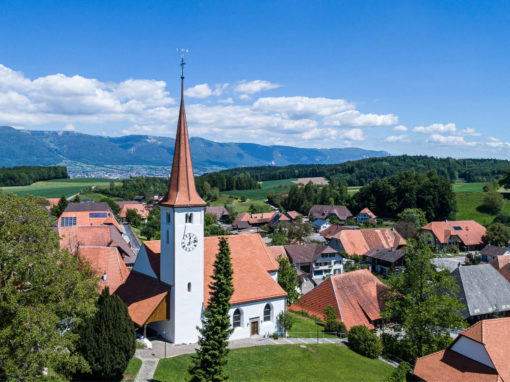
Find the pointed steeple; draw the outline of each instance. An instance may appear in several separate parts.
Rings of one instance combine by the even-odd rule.
[[[182,74],[181,79],[181,100],[174,153],[170,183],[168,192],[160,203],[162,205],[176,207],[191,207],[206,206],[206,204],[199,195],[196,190],[191,157],[186,116],[184,102],[184,96],[183,85],[184,77]],[[181,65],[185,65],[183,60]]]

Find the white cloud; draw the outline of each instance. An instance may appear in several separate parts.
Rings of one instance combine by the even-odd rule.
[[[340,137],[356,141],[362,141],[366,139],[362,130],[358,128],[355,128],[350,130],[344,131],[340,133]]]
[[[258,92],[270,90],[276,88],[281,87],[281,85],[273,83],[269,81],[261,80],[255,80],[251,81],[241,81],[236,84],[233,91],[240,93],[251,94],[259,93]]]
[[[232,98],[233,97],[229,97],[225,99],[222,99],[218,100],[218,103],[225,104],[233,104],[234,102]]]
[[[241,94],[238,98],[242,100],[251,100],[251,97],[249,95],[245,94]]]
[[[502,149],[505,148],[510,148],[510,144],[509,142],[505,142],[497,138],[492,137],[488,137],[487,140],[486,145],[492,148]]]
[[[394,131],[399,131],[403,132],[408,131],[408,128],[406,126],[402,125],[398,125],[393,128]]]
[[[415,132],[426,134],[441,133],[456,133],[457,129],[456,130],[456,125],[453,123],[441,124],[443,123],[436,123],[426,126],[417,126],[412,130]]]
[[[387,114],[383,115],[368,113],[370,114],[363,114],[357,110],[350,110],[344,112],[338,113],[324,118],[323,123],[328,126],[348,126],[371,127],[392,125],[398,122],[398,117],[393,114]]]
[[[268,97],[260,98],[252,105],[257,109],[263,111],[267,111],[283,113],[299,116],[307,116],[311,115],[324,116],[343,111],[354,109],[355,105],[343,99],[332,99],[319,97],[315,98],[296,96],[294,97]]]
[[[432,134],[427,140],[427,142],[435,143],[448,146],[463,146],[472,147],[477,145],[479,143],[475,142],[471,142],[465,141],[464,137],[449,135],[451,136],[446,136],[438,134]]]
[[[195,98],[205,98],[211,96],[213,93],[212,89],[211,89],[207,83],[203,83],[205,84],[199,84],[185,90],[185,95],[186,97]]]
[[[459,134],[465,136],[480,136],[482,135],[473,128],[466,128],[459,131]]]
[[[76,127],[72,124],[67,124],[64,129],[66,131],[76,131]]]
[[[384,139],[385,142],[392,143],[410,143],[411,141],[408,136],[408,135],[403,134],[405,135],[391,136],[389,136]]]

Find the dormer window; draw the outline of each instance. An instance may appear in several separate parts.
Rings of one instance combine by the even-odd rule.
[[[187,223],[192,224],[193,222],[193,213],[186,213],[185,218],[185,223]]]

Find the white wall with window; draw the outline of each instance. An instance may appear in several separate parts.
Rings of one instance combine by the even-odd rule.
[[[253,334],[263,336],[271,334],[278,331],[277,322],[277,317],[280,312],[286,312],[286,298],[282,298],[264,300],[242,304],[234,305],[230,309],[229,313],[234,331],[229,339],[239,339],[251,337],[255,328],[258,332]]]

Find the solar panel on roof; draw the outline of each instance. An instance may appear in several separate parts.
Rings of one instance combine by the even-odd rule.
[[[453,226],[454,230],[458,231],[462,230],[462,227],[458,226],[454,226],[454,228]]]

